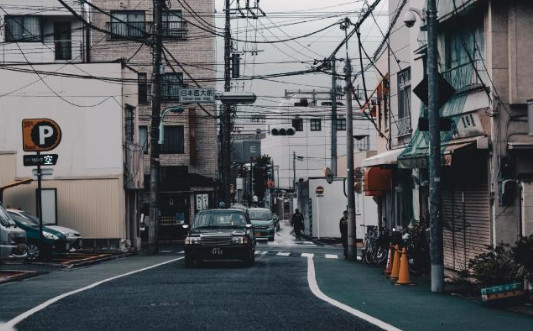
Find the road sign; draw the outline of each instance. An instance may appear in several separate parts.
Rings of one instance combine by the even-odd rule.
[[[53,169],[51,168],[42,168],[40,169],[41,175],[42,177],[49,178],[49,179],[53,178]],[[32,169],[32,174],[34,178],[34,179],[38,179],[37,174],[38,176],[38,169]]]
[[[56,122],[49,119],[39,118],[41,119],[23,119],[22,123],[23,143],[23,150],[27,152],[32,152],[49,151],[57,147],[61,140],[61,132],[60,128]]]
[[[179,94],[179,101],[182,103],[215,103],[215,92],[213,88],[181,88]]]
[[[322,197],[324,193],[324,188],[322,186],[318,186],[315,190],[316,196],[318,197]]]
[[[43,166],[54,165],[57,163],[58,158],[58,154],[43,154],[39,155],[24,155],[23,158],[23,162],[24,166],[37,166],[39,165]]]
[[[456,91],[441,74],[438,74],[439,98],[438,105],[439,109],[452,97],[453,97]],[[424,78],[413,90],[413,91],[426,106],[428,106],[428,78],[426,74]]]

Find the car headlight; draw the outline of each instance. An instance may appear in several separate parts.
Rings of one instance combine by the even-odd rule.
[[[248,244],[248,237],[246,236],[234,236],[236,237],[232,237],[232,243],[235,244],[239,245]]]
[[[59,237],[51,233],[47,232],[43,232],[43,236],[47,239],[54,240],[58,240],[59,238]]]
[[[201,244],[201,238],[199,237],[186,237],[185,241],[185,245],[194,245]]]

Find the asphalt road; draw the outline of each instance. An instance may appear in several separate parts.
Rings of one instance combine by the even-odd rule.
[[[274,243],[260,243],[254,267],[244,267],[240,262],[210,262],[196,268],[185,268],[182,260],[177,261],[110,281],[64,298],[31,315],[15,326],[19,330],[219,330],[374,330],[376,327],[316,297],[310,290],[307,277],[308,259],[301,255],[302,251],[313,252],[315,260],[336,257],[340,250],[316,246],[310,243],[301,242],[295,243],[285,228]],[[50,297],[85,286],[97,280],[98,268],[103,268],[104,264],[66,273],[57,272],[60,277],[75,279],[71,287],[57,290],[54,274],[37,277],[26,283],[22,282],[9,288],[13,299],[15,291],[35,290],[40,281],[40,297],[32,303],[31,299],[7,316],[0,316],[5,321],[41,303],[46,296]],[[121,270],[120,263],[125,263],[123,273],[136,269],[132,266],[134,257],[120,261],[106,262],[107,267],[113,266],[116,272]],[[180,257],[179,252],[167,252],[167,260]],[[0,296],[1,305],[9,304]],[[160,256],[153,264],[165,260]],[[91,281],[82,281],[87,276]],[[47,278],[50,283],[47,288]]]

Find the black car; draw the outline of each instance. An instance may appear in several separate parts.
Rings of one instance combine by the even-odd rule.
[[[198,264],[205,260],[238,259],[243,261],[247,265],[252,265],[255,260],[255,249],[256,241],[253,232],[252,225],[247,215],[243,210],[237,209],[213,209],[199,212],[195,217],[189,228],[185,226],[188,230],[188,234],[185,240],[185,265],[189,267],[193,266],[195,262]]]

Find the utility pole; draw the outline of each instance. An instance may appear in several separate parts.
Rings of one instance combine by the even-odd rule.
[[[231,144],[230,140],[231,122],[231,105],[227,104],[224,104],[221,116],[221,130],[222,128],[221,151],[222,167],[221,171],[222,175],[222,192],[223,200],[226,206],[229,207],[231,202],[230,184],[231,174],[230,164],[231,162]],[[230,73],[231,49],[230,0],[225,0],[225,23],[224,46],[224,92],[230,92],[231,87],[230,82],[231,78]]]
[[[293,191],[296,192],[296,154],[294,150],[293,153]]]
[[[348,236],[347,240],[348,248],[348,259],[356,261],[357,257],[356,236],[355,194],[354,189],[354,158],[353,125],[353,112],[352,101],[353,86],[351,81],[352,73],[352,69],[348,51],[348,43],[346,43],[345,85],[346,91],[347,112],[346,119],[346,128],[347,164],[347,188],[348,210]],[[341,29],[344,29],[347,39],[347,30],[351,23],[348,18],[346,18],[344,24],[341,24]]]
[[[159,132],[161,104],[161,71],[160,67],[162,54],[162,10],[165,5],[165,0],[153,0],[153,22],[155,30],[152,40],[153,63],[152,82],[152,107],[151,126],[150,149],[150,214],[148,240],[148,254],[158,254],[158,240],[159,218],[158,197],[159,165]]]
[[[443,240],[443,229],[441,215],[441,159],[440,150],[441,146],[440,135],[439,92],[438,78],[437,29],[437,13],[436,0],[427,0],[428,40],[427,70],[428,80],[428,109],[430,142],[429,169],[430,231],[431,282],[431,292],[444,292]]]
[[[331,169],[333,176],[337,176],[337,105],[336,98],[337,100],[336,79],[336,60],[334,56],[330,63],[332,71],[332,80],[331,99],[332,105],[331,112],[332,116],[331,121]]]

